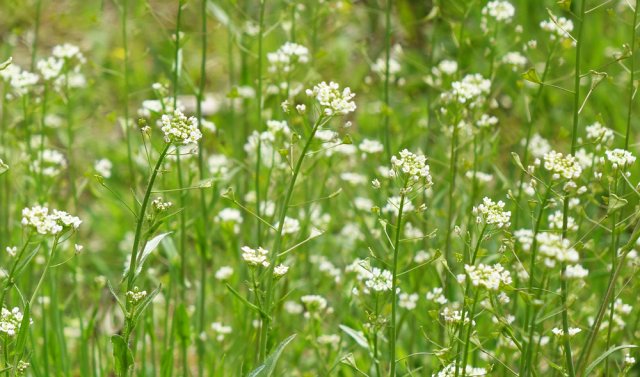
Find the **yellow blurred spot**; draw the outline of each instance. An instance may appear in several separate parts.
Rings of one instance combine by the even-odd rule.
[[[122,60],[124,60],[125,55],[124,50],[123,48],[119,47],[114,49],[113,49],[111,54],[112,58]]]

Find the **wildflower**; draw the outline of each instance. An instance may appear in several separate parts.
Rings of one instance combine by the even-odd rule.
[[[540,254],[547,257],[544,263],[549,267],[554,267],[556,261],[560,262],[575,263],[579,260],[579,256],[576,250],[571,245],[569,240],[553,233],[546,232],[544,233],[539,233],[536,237],[539,247]]]
[[[555,151],[550,151],[544,155],[544,168],[553,174],[553,179],[558,179],[562,177],[566,179],[578,179],[582,172],[582,169],[576,158],[571,155],[562,156],[564,155]]]
[[[454,377],[456,374],[456,363],[451,363],[444,368],[436,374],[432,374],[432,377]],[[486,369],[482,368],[477,368],[467,365],[464,372],[465,376],[484,376],[488,373]]]
[[[198,142],[198,140],[203,136],[198,128],[197,119],[194,117],[187,118],[180,110],[175,110],[172,116],[166,114],[162,116],[161,121],[162,126],[161,129],[165,136],[164,138],[166,143],[189,144],[193,144]]]
[[[62,73],[64,65],[64,60],[53,57],[47,57],[49,58],[39,60],[36,66],[42,77],[46,81],[50,81],[59,77]]]
[[[224,340],[225,336],[231,334],[232,332],[232,327],[224,325],[220,322],[214,322],[210,325],[212,330],[216,335],[216,339],[218,342],[222,342]]]
[[[61,171],[67,167],[67,162],[63,154],[55,150],[51,149],[46,149],[41,152],[38,155],[32,163],[31,167],[34,172],[41,173],[45,176],[50,177],[55,177],[59,175]]]
[[[491,84],[490,80],[486,79],[480,74],[468,74],[460,81],[453,82],[449,91],[442,94],[441,97],[446,103],[456,102],[460,104],[468,104],[470,108],[474,108],[480,106],[485,100],[491,89]]]
[[[482,204],[474,207],[472,211],[476,218],[476,222],[479,224],[494,225],[498,228],[505,228],[510,226],[510,221],[511,211],[503,211],[505,203],[501,201],[495,202],[489,198],[485,197]]]
[[[280,71],[286,73],[291,72],[295,66],[296,63],[307,63],[309,60],[309,50],[304,46],[291,42],[287,42],[276,51],[267,54],[267,59],[270,63],[269,72],[275,72]]]
[[[571,337],[575,336],[576,335],[582,331],[580,328],[568,328],[568,336]],[[563,329],[558,328],[554,328],[551,330],[553,334],[560,337],[565,335]]]
[[[300,299],[304,306],[306,310],[304,314],[305,318],[316,318],[323,314],[327,311],[331,311],[328,305],[327,301],[324,297],[317,295],[305,295]]]
[[[551,151],[551,146],[549,142],[537,133],[530,138],[529,143],[529,151],[533,157],[539,158],[543,156]],[[522,147],[526,145],[526,139],[522,139],[521,143]]]
[[[522,53],[516,52],[509,52],[503,56],[502,61],[503,63],[512,67],[513,71],[516,71],[522,68],[526,65],[527,61],[526,57],[521,54]]]
[[[285,311],[290,314],[300,314],[304,311],[304,307],[298,303],[294,301],[286,301],[283,306],[284,306]]]
[[[159,197],[158,197],[151,202],[152,206],[156,211],[161,212],[165,211],[174,205],[172,204],[174,203],[167,201],[168,202],[163,201],[163,198]]]
[[[213,176],[218,177],[224,179],[228,176],[229,170],[230,161],[225,155],[221,154],[213,154],[208,157],[207,162],[209,171]]]
[[[442,60],[438,65],[437,67],[438,71],[443,73],[447,75],[452,75],[456,73],[458,69],[458,64],[456,60]]]
[[[126,296],[128,301],[133,305],[137,304],[144,299],[147,295],[147,291],[143,290],[142,291],[136,286],[131,290],[126,292]]]
[[[634,163],[636,159],[636,157],[632,155],[629,151],[622,149],[615,149],[613,150],[607,150],[605,153],[607,158],[612,164],[614,169],[618,169],[620,167],[624,168]]]
[[[285,217],[282,232],[284,234],[294,234],[299,232],[301,228],[299,220],[295,219],[296,218]],[[277,228],[279,224],[275,224],[276,228]]]
[[[26,371],[30,365],[30,363],[20,360],[15,367],[15,368],[19,375],[25,374]]]
[[[564,274],[564,277],[568,279],[582,279],[588,276],[589,271],[579,264],[575,264],[577,265],[570,265],[566,266]]]
[[[457,324],[462,322],[469,323],[469,313],[465,311],[464,320],[463,322],[462,311],[448,307],[444,307],[441,313],[441,315],[447,324]]]
[[[333,82],[327,83],[323,81],[312,89],[307,89],[306,93],[308,96],[316,98],[320,105],[323,114],[327,116],[340,115],[345,115],[356,110],[356,106],[352,99],[356,96],[351,91],[349,87],[344,88],[341,93],[338,84]]]
[[[22,225],[34,228],[39,234],[46,235],[56,235],[67,229],[77,229],[80,225],[82,221],[77,217],[71,215],[64,211],[54,210],[50,212],[47,207],[39,206],[35,206],[30,208],[24,208],[22,211]]]
[[[372,66],[372,71],[381,76],[384,76],[386,73],[386,58],[380,57],[382,58],[378,58]],[[389,58],[389,74],[392,81],[400,71],[401,70],[401,66],[399,62],[393,58]]]
[[[366,139],[367,138],[363,139],[359,146],[359,149],[366,154],[374,154],[381,153],[385,150],[383,144],[376,140]]]
[[[232,267],[228,266],[222,266],[216,271],[215,276],[216,279],[221,281],[225,281],[229,279],[232,275],[234,271]]]
[[[398,303],[399,307],[409,310],[412,310],[416,308],[418,299],[419,297],[417,293],[407,294],[409,293],[401,293],[399,296],[399,301]]]
[[[306,105],[302,104],[298,104],[297,106],[296,104],[296,111],[300,114],[302,115],[303,114],[306,112]]]
[[[12,64],[4,70],[0,71],[0,78],[7,82],[17,97],[21,97],[28,93],[30,89],[38,83],[39,77],[37,74],[21,69],[18,65]],[[6,98],[11,99],[11,97],[8,93]]]
[[[439,287],[436,287],[431,291],[426,294],[426,298],[428,301],[432,301],[441,305],[445,305],[448,301],[446,297],[444,296],[443,292],[443,288]]]
[[[261,265],[264,267],[269,267],[270,263],[267,260],[268,250],[261,248],[263,247],[258,247],[257,249],[253,249],[247,246],[244,246],[240,249],[243,251],[242,255],[242,259],[246,262],[251,266],[257,266]]]
[[[391,161],[392,168],[389,172],[389,176],[403,178],[406,187],[409,191],[412,186],[420,182],[424,185],[425,188],[429,188],[433,184],[429,166],[426,161],[428,160],[424,155],[416,154],[404,149],[396,156],[392,156]]]
[[[482,114],[480,118],[476,123],[476,125],[480,128],[488,128],[497,124],[499,119],[494,116],[490,116],[486,114]]]
[[[572,21],[563,17],[557,17],[551,13],[551,19],[547,21],[547,20],[541,22],[540,27],[547,32],[551,33],[550,39],[553,40],[559,39],[562,43],[572,39],[570,34],[573,30],[574,25]]]
[[[390,271],[377,268],[373,268],[370,273],[367,280],[365,282],[366,287],[375,291],[378,292],[390,291],[392,288],[392,275]]]
[[[23,319],[23,315],[19,308],[15,306],[11,311],[3,307],[0,314],[0,333],[4,333],[11,337],[15,336],[21,325]]]
[[[488,15],[494,19],[499,22],[510,23],[515,13],[515,8],[507,1],[499,1],[497,0],[488,2],[486,6],[482,10],[482,14],[486,16]]]
[[[628,354],[627,352],[624,357],[624,364],[629,365],[633,365],[636,363],[636,359]]]
[[[12,257],[16,257],[15,256],[17,252],[17,247],[15,246],[11,247],[7,246],[5,249],[8,254]]]
[[[613,131],[609,128],[605,127],[598,122],[595,123],[586,127],[586,138],[591,141],[597,144],[595,149],[600,149],[602,145],[606,145],[613,141],[614,135]]]
[[[509,271],[505,270],[501,264],[494,264],[493,266],[481,264],[477,266],[469,265],[465,265],[465,271],[474,286],[483,286],[490,290],[498,290],[503,285],[511,284],[512,281],[511,276]]]
[[[318,343],[324,345],[329,345],[334,348],[336,348],[339,344],[341,339],[339,335],[333,334],[322,334],[324,335],[320,335],[317,339]]]
[[[105,158],[98,160],[94,163],[94,168],[97,173],[101,176],[107,179],[111,177],[112,173],[112,169],[113,165],[111,161]]]
[[[276,266],[275,265],[273,272],[275,278],[280,278],[284,276],[288,271],[290,267],[283,264],[281,264]]]

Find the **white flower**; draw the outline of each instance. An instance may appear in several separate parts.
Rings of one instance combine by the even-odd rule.
[[[499,22],[510,23],[515,13],[515,8],[507,1],[499,1],[497,0],[488,2],[486,6],[482,10],[482,15],[487,15]]]
[[[563,156],[563,154],[555,151],[550,151],[544,155],[544,168],[554,174],[554,179],[558,179],[562,177],[566,179],[575,179],[579,178],[582,172],[582,168],[577,160],[574,156],[570,155]]]
[[[634,163],[636,159],[636,157],[632,155],[629,151],[622,149],[615,149],[613,150],[608,150],[605,152],[607,159],[612,163],[614,170],[620,167],[624,168]]]
[[[318,317],[326,311],[331,310],[328,306],[327,300],[323,297],[318,295],[304,295],[300,299],[306,310],[305,314],[305,318]]]
[[[339,345],[341,339],[339,335],[333,334],[324,334],[319,336],[318,336],[317,340],[319,344],[325,345],[329,345],[335,348]]]
[[[39,153],[35,158],[31,165],[33,171],[37,173],[41,173],[45,176],[50,177],[55,177],[59,175],[63,169],[67,168],[67,162],[63,154],[56,150],[50,149],[46,149]]]
[[[575,336],[576,335],[582,331],[580,328],[568,328],[568,336],[571,337]],[[565,335],[563,329],[558,328],[554,328],[551,330],[553,334],[560,337]]]
[[[263,247],[258,247],[257,249],[253,249],[247,246],[244,246],[240,249],[243,251],[242,255],[242,259],[246,262],[251,266],[258,266],[269,267],[270,263],[266,260],[269,253],[268,250],[261,248]]]
[[[378,292],[388,291],[392,289],[392,275],[390,271],[377,268],[373,268],[370,273],[367,280],[365,282],[366,287],[375,291]]]
[[[231,276],[232,276],[234,271],[232,267],[228,266],[222,266],[217,270],[215,274],[215,278],[218,280],[223,281],[229,280]]]
[[[443,292],[443,288],[439,287],[436,287],[431,291],[426,294],[426,298],[428,301],[432,301],[441,305],[445,305],[448,301],[446,297],[444,296]]]
[[[211,329],[216,335],[216,339],[218,342],[222,342],[224,340],[225,336],[231,334],[232,332],[232,328],[233,327],[224,325],[220,322],[213,322],[211,325]]]
[[[552,150],[549,142],[537,133],[530,138],[529,143],[529,150],[532,156],[538,158],[543,156]],[[526,145],[526,139],[521,140],[521,145],[524,146]]]
[[[295,218],[285,217],[284,223],[282,230],[282,234],[294,234],[299,232],[301,228],[300,226],[300,222],[296,219]],[[275,227],[278,228],[279,224],[276,224]]]
[[[8,254],[13,257],[16,255],[17,251],[17,247],[15,246],[11,247],[7,246],[5,249]]]
[[[101,176],[105,178],[110,178],[112,174],[112,169],[113,165],[109,159],[103,158],[104,159],[97,160],[94,164],[94,168],[97,173]]]
[[[162,131],[164,134],[165,142],[169,143],[186,144],[195,144],[203,136],[198,128],[198,123],[196,117],[191,117],[187,118],[180,110],[175,110],[172,115],[163,115],[161,119]]]
[[[320,105],[323,114],[330,116],[340,114],[344,115],[349,113],[355,111],[356,107],[355,103],[351,100],[356,96],[351,91],[349,87],[344,88],[341,92],[337,83],[333,82],[327,83],[323,81],[312,89],[306,89],[306,95],[316,98]]]
[[[549,267],[555,266],[555,261],[561,262],[576,263],[579,259],[579,254],[571,245],[570,241],[567,239],[563,239],[560,235],[548,232],[546,232],[537,234],[536,239],[538,243],[539,254],[547,257],[545,264]]]
[[[522,53],[516,52],[509,52],[503,56],[502,61],[505,64],[512,66],[512,69],[515,71],[522,68],[526,65],[527,61],[526,57],[521,54]]]
[[[47,57],[49,58],[39,60],[36,65],[38,70],[42,76],[45,81],[50,81],[56,78],[61,75],[64,65],[64,60],[54,57]]]
[[[173,203],[169,201],[164,201],[162,197],[157,197],[151,202],[152,206],[156,211],[160,212],[165,211],[173,206]]]
[[[432,374],[432,377],[452,377],[456,376],[456,367],[455,363],[451,363],[444,368],[436,374]],[[478,368],[467,365],[465,369],[465,375],[471,377],[480,376],[484,376],[488,373],[486,369],[482,368]]]
[[[15,336],[21,325],[23,319],[23,315],[19,308],[15,306],[11,311],[3,307],[1,311],[0,318],[0,333],[4,333],[11,337]]]
[[[511,276],[509,271],[505,270],[501,264],[494,264],[493,266],[481,264],[477,266],[465,265],[465,270],[471,282],[475,286],[483,286],[490,290],[498,290],[503,285],[509,285],[512,281]]]
[[[383,144],[377,140],[365,139],[367,138],[363,139],[359,146],[359,149],[363,152],[367,154],[375,154],[383,152],[384,148]]]
[[[495,202],[489,198],[485,197],[483,203],[473,208],[472,212],[476,217],[476,222],[479,224],[494,225],[499,228],[505,228],[510,226],[510,221],[511,211],[503,211],[505,203],[501,201]]]
[[[129,291],[126,292],[126,296],[129,302],[133,304],[137,304],[147,296],[147,291],[143,290],[144,291],[140,291],[138,287],[134,287],[133,290]]]
[[[589,271],[582,266],[582,265],[577,264],[575,265],[570,265],[566,266],[565,270],[564,277],[568,279],[582,279],[588,276]]]
[[[50,212],[47,207],[37,206],[29,208],[24,208],[22,211],[22,225],[32,227],[40,234],[47,235],[55,235],[67,229],[77,229],[80,225],[82,221],[78,217],[70,215],[64,211],[54,210]]]
[[[391,161],[392,170],[388,174],[393,177],[401,177],[406,179],[406,186],[408,190],[414,185],[419,183],[423,184],[424,188],[428,188],[432,186],[433,182],[430,173],[430,168],[427,163],[427,159],[424,155],[416,154],[404,149],[396,156],[392,156]]]
[[[288,272],[289,268],[290,267],[283,264],[281,264],[276,266],[275,266],[273,271],[274,277],[279,278],[280,278],[285,275]]]
[[[401,293],[399,296],[399,301],[398,303],[399,307],[404,308],[408,310],[412,310],[416,308],[418,299],[419,297],[417,293],[407,294],[409,293]]]
[[[270,64],[269,68],[269,72],[275,72],[280,71],[286,73],[291,72],[297,63],[307,63],[309,60],[309,50],[304,46],[291,42],[287,42],[276,51],[267,54],[267,59]]]
[[[571,38],[570,32],[572,32],[574,27],[572,21],[563,17],[557,17],[551,13],[551,19],[547,21],[542,21],[539,26],[544,30],[551,33],[551,40],[555,40],[558,38],[562,41],[570,40]]]
[[[486,97],[490,92],[491,86],[491,81],[478,74],[468,74],[460,81],[456,81],[451,84],[451,90],[442,94],[441,97],[446,103],[456,102],[462,104],[468,104],[471,109],[479,106],[485,101]]]
[[[601,147],[601,145],[606,145],[613,141],[614,135],[613,131],[609,128],[605,127],[598,122],[595,123],[586,127],[586,138],[591,141],[597,144],[597,149]]]

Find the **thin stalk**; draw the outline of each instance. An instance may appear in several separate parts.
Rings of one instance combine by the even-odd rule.
[[[400,238],[402,231],[402,218],[405,200],[405,195],[406,183],[401,192],[401,196],[398,213],[398,221],[396,227],[396,231],[394,245],[394,251],[392,269],[392,281],[391,300],[392,307],[390,327],[390,347],[389,351],[390,375],[391,377],[395,377],[396,373],[396,341],[397,333],[396,335],[397,295],[396,291],[397,289],[397,265],[400,243]]]
[[[473,328],[473,320],[479,296],[480,289],[477,289],[474,297],[469,317],[469,324],[464,344],[464,350],[462,358],[462,366],[461,370],[462,374],[462,377],[466,377],[466,371],[468,355],[470,342],[470,338]],[[463,320],[464,323],[464,317]]]
[[[152,189],[158,173],[171,144],[168,142],[160,154],[152,173],[149,179],[145,193],[137,219],[136,230],[130,260],[126,287],[126,291],[132,290],[135,280],[135,274],[139,249],[142,233],[142,229],[145,219],[145,215],[151,194]]]
[[[390,58],[391,32],[392,34],[391,25],[391,13],[393,0],[387,0],[385,12],[385,68],[384,91],[384,100],[385,108],[383,113],[384,125],[384,139],[385,151],[387,156],[387,160],[391,160],[390,129],[390,120],[389,113],[390,109],[389,94],[390,68]]]
[[[200,190],[200,197],[201,217],[203,229],[201,230],[198,238],[201,256],[200,267],[200,289],[198,301],[198,334],[205,332],[205,310],[207,259],[207,243],[206,230],[209,229],[209,219],[207,211],[206,198],[204,190]],[[207,37],[207,17],[206,8],[207,0],[201,0],[201,12],[202,20],[200,80],[197,98],[197,109],[198,127],[202,132],[202,103],[204,99],[204,93],[206,81],[206,59]],[[204,341],[198,336],[198,377],[204,376],[204,364],[205,360],[204,353]],[[201,180],[205,178],[204,161],[203,151],[204,147],[203,139],[200,139],[198,149],[198,162],[199,176]]]
[[[258,52],[258,63],[257,72],[258,76],[256,97],[257,101],[257,124],[256,126],[258,130],[262,130],[262,88],[263,82],[262,78],[263,56],[264,18],[266,0],[260,0],[259,21]],[[261,193],[260,188],[261,154],[261,138],[258,136],[257,154],[256,159],[254,188],[256,196],[256,213],[258,217],[261,217]],[[258,245],[260,244],[262,239],[262,225],[260,221],[257,221],[256,232]]]
[[[129,173],[131,180],[132,186],[134,186],[136,181],[135,172],[133,161],[131,139],[129,123],[129,94],[130,90],[129,81],[128,50],[127,20],[128,0],[123,0],[121,8],[121,30],[123,42],[123,53],[124,89],[123,103],[124,121],[124,131],[127,144],[127,154]]]
[[[269,315],[262,315],[262,321],[260,331],[258,359],[260,362],[265,358],[267,349],[269,328],[272,318],[270,317],[271,313],[274,286],[273,269],[282,246],[282,236],[284,223],[296,181],[306,155],[313,141],[315,135],[320,126],[326,124],[331,118],[325,118],[321,115],[315,123],[307,140],[296,164],[287,190],[282,205],[278,219],[278,225],[273,246],[270,257],[270,264],[266,272],[266,294],[264,304],[264,312]]]
[[[453,266],[453,260],[451,256],[451,243],[452,227],[454,208],[454,193],[457,169],[457,137],[458,131],[457,122],[453,122],[452,138],[450,148],[450,159],[449,181],[448,204],[447,225],[447,229],[445,243],[445,260],[450,267]],[[453,292],[447,283],[449,279],[449,275],[446,275],[445,288],[445,296],[450,299]]]
[[[580,92],[581,53],[583,42],[582,33],[584,25],[585,9],[585,0],[581,0],[580,5],[580,12],[578,22],[575,61],[574,86],[574,97],[573,120],[571,150],[571,155],[574,155],[577,147],[577,138],[579,122]],[[564,277],[566,267],[564,263],[561,266],[560,284],[561,282],[562,319],[563,333],[567,336],[569,326],[568,321],[567,297],[568,293],[567,281]],[[565,336],[563,340],[564,346],[565,364],[569,377],[575,377],[571,346],[569,337]],[[565,193],[563,203],[563,217],[562,238],[565,239],[567,234],[569,203],[569,194]]]
[[[34,302],[37,297],[38,292],[41,287],[44,280],[47,272],[50,266],[59,241],[59,237],[57,235],[54,239],[52,247],[51,252],[46,254],[46,261],[44,269],[38,282],[35,288],[29,301],[29,306],[32,307]]]

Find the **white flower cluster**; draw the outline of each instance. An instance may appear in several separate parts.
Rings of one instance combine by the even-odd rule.
[[[12,64],[0,72],[0,78],[7,82],[13,91],[13,95],[20,97],[28,93],[29,89],[36,85],[39,81],[39,77],[37,74],[21,69],[18,65]],[[7,99],[12,99],[13,97],[11,94],[7,93]]]
[[[309,60],[309,50],[304,46],[291,42],[287,42],[276,51],[267,54],[267,59],[270,63],[269,72],[275,72],[280,71],[286,73],[291,72],[294,68],[296,63],[307,63]]]
[[[160,212],[165,211],[173,206],[173,203],[169,201],[165,202],[162,197],[156,197],[152,202],[152,206],[156,211]]]
[[[327,301],[324,297],[317,295],[306,295],[301,297],[301,301],[306,309],[304,314],[305,318],[318,318],[326,312],[332,312],[332,309],[328,305]]]
[[[426,294],[426,298],[428,301],[432,301],[441,305],[445,305],[448,301],[443,292],[443,288],[441,287],[436,287],[431,291]]]
[[[21,325],[23,319],[23,315],[19,308],[15,306],[11,311],[3,307],[1,311],[0,318],[0,333],[4,333],[10,337],[15,336]]]
[[[232,267],[228,266],[222,266],[216,271],[215,276],[214,274],[216,280],[225,281],[230,279],[233,274],[234,271]]]
[[[230,326],[224,325],[220,322],[213,322],[211,325],[211,329],[216,335],[216,339],[218,342],[222,342],[224,340],[225,336],[231,334],[232,332],[232,327]]]
[[[490,92],[491,86],[491,81],[478,74],[468,74],[460,81],[456,81],[451,84],[451,90],[446,92],[441,95],[441,99],[447,102],[456,102],[462,104],[468,104],[471,109],[479,106],[485,101],[486,97]]]
[[[313,89],[307,89],[306,93],[308,96],[316,98],[320,105],[324,115],[329,116],[337,115],[341,114],[344,115],[356,110],[356,104],[352,99],[356,96],[351,91],[349,87],[345,87],[341,92],[339,85],[334,82],[327,83],[323,81],[319,84],[314,86]]]
[[[448,307],[444,307],[441,313],[444,320],[447,324],[457,324],[463,322],[462,315],[462,311],[457,309]],[[464,320],[464,324],[469,323],[469,313],[465,311]]]
[[[427,158],[423,155],[413,153],[404,148],[397,156],[392,156],[391,161],[392,168],[389,172],[389,177],[400,177],[406,180],[406,187],[410,190],[413,185],[423,182],[425,188],[431,187],[433,183],[430,173],[430,168],[427,162]]]
[[[384,147],[382,143],[377,140],[373,140],[364,138],[366,139],[363,139],[359,146],[359,149],[365,154],[376,154],[381,153],[384,151]]]
[[[130,303],[135,305],[136,304],[143,300],[147,295],[147,291],[146,290],[142,290],[142,292],[136,285],[131,291],[127,291],[126,294],[127,299]]]
[[[486,6],[482,10],[483,15],[492,17],[494,19],[499,22],[510,23],[512,19],[515,14],[515,9],[510,2],[506,1],[495,0],[488,2]]]
[[[187,118],[180,110],[175,110],[171,116],[166,114],[163,115],[161,119],[161,128],[164,135],[165,142],[169,143],[186,144],[195,144],[202,136],[201,132],[198,128],[198,123],[196,117],[191,117]]]
[[[575,336],[576,335],[582,331],[580,328],[568,328],[568,336],[571,337]],[[565,335],[563,329],[558,328],[554,328],[551,330],[553,334],[559,337],[561,337]]]
[[[606,145],[613,141],[614,136],[614,132],[610,129],[602,125],[598,122],[595,123],[586,127],[586,136],[589,141],[596,143],[596,149],[599,150],[603,144]]]
[[[572,21],[563,17],[557,17],[551,14],[551,19],[540,22],[540,27],[547,32],[551,33],[550,39],[555,40],[557,39],[562,42],[567,41],[572,39],[570,34],[573,30],[574,25]]]
[[[416,308],[419,297],[417,293],[411,293],[413,294],[405,293],[404,292],[399,295],[398,300],[399,298],[398,306],[405,309],[410,310],[412,310]]]
[[[30,208],[24,208],[22,211],[22,225],[34,228],[39,234],[48,235],[55,235],[67,229],[77,229],[80,225],[82,221],[78,217],[70,215],[66,212],[54,209],[51,213],[47,207],[39,206],[35,206]]]
[[[74,88],[78,87],[82,87],[86,85],[86,81],[80,70],[81,66],[86,63],[86,59],[78,47],[74,45],[66,43],[66,44],[55,46],[52,51],[52,56],[42,59],[37,62],[37,68],[44,80],[48,82],[53,82],[55,88],[59,90],[67,85]]]
[[[392,279],[393,277],[391,272],[387,270],[377,268],[373,268],[369,273],[369,275],[365,281],[365,286],[369,289],[378,292],[390,291],[392,288]]]
[[[511,66],[513,71],[517,71],[523,68],[527,63],[527,58],[519,52],[515,51],[513,52],[509,52],[503,56],[502,61],[505,64]]]
[[[451,363],[444,368],[436,374],[432,374],[432,377],[452,377],[456,376],[456,367],[455,363]],[[471,377],[480,376],[484,376],[488,374],[487,370],[484,368],[480,368],[474,367],[467,365],[464,374]]]
[[[544,168],[553,174],[553,179],[556,180],[562,177],[566,179],[575,179],[579,178],[582,172],[582,167],[574,156],[570,155],[565,156],[561,153],[554,151],[550,151],[544,155]]]
[[[529,145],[529,151],[533,157],[539,158],[551,151],[551,145],[547,140],[537,133],[536,133],[530,138]],[[522,139],[521,143],[522,147],[526,145],[526,139]]]
[[[471,265],[465,265],[465,270],[471,282],[475,286],[483,286],[488,289],[496,291],[503,285],[508,285],[512,283],[511,273],[505,269],[501,264],[487,265],[481,263],[477,266]]]
[[[265,248],[259,247],[257,249],[253,249],[247,246],[244,246],[240,249],[243,251],[242,255],[242,259],[246,262],[251,266],[258,266],[262,265],[264,267],[269,267],[270,263],[266,260],[269,253]]]
[[[614,169],[624,168],[634,163],[636,159],[636,157],[632,155],[629,151],[623,149],[607,150],[605,153],[608,161],[612,163]]]
[[[39,153],[38,155],[32,163],[31,166],[32,170],[37,174],[42,173],[42,175],[49,177],[55,177],[59,175],[63,169],[67,168],[67,162],[63,154],[56,150],[50,149],[46,149]]]
[[[275,278],[280,278],[284,276],[288,271],[289,270],[289,266],[282,264],[281,264],[274,267],[273,274]]]
[[[473,207],[472,212],[475,217],[476,215],[476,222],[479,224],[494,225],[498,228],[505,228],[510,226],[510,221],[511,211],[503,211],[505,204],[503,201],[494,202],[491,198],[485,197],[480,205]]]
[[[107,179],[111,177],[112,173],[113,163],[108,159],[105,158],[95,161],[94,165],[94,169],[98,174],[104,178],[108,178]]]
[[[540,254],[546,257],[545,261],[545,265],[549,267],[555,267],[556,261],[559,262],[576,263],[579,259],[579,254],[571,245],[570,241],[566,238],[564,239],[558,234],[547,232],[539,233],[536,237]]]

